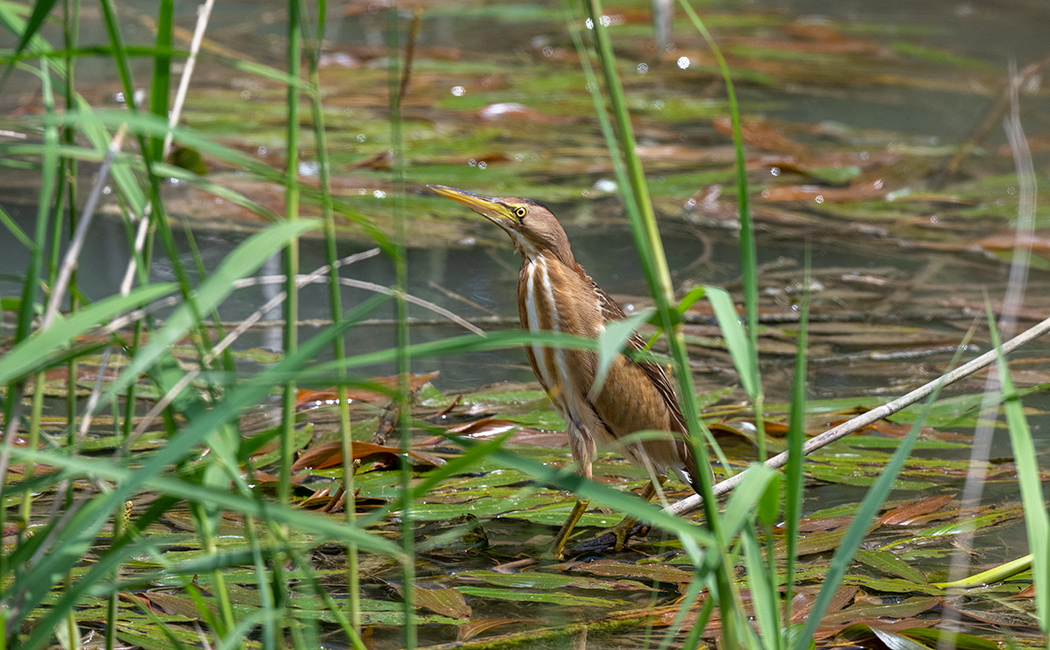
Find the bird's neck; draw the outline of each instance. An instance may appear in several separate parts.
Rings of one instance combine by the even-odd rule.
[[[583,271],[579,266],[574,257],[571,250],[568,246],[554,248],[548,247],[539,248],[530,242],[526,241],[520,243],[516,241],[515,246],[516,250],[522,255],[523,265],[528,265],[533,264],[540,259],[551,260],[556,260],[570,269]]]

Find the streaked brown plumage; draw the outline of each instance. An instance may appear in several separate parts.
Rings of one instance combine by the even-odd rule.
[[[616,446],[634,464],[645,469],[660,483],[671,471],[698,490],[698,465],[687,440],[685,423],[674,390],[663,368],[657,363],[632,361],[622,354],[615,359],[599,392],[593,390],[598,361],[595,352],[532,345],[525,346],[528,358],[538,380],[565,421],[572,454],[583,475],[590,478],[598,447]],[[439,185],[430,185],[433,192],[462,203],[506,231],[522,258],[517,291],[521,327],[531,331],[559,331],[597,339],[607,322],[625,318],[624,312],[587,274],[575,260],[566,234],[555,216],[544,206],[530,199],[490,197]],[[579,502],[555,542],[554,555],[559,555],[568,535],[588,504]],[[671,435],[623,444],[618,441],[633,433],[647,430],[666,431]],[[634,349],[643,349],[643,340],[635,334],[628,343]],[[617,530],[617,548],[626,540],[626,530]],[[648,499],[656,487],[649,485],[644,496]]]

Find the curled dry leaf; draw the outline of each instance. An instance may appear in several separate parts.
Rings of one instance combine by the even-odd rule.
[[[918,516],[926,515],[941,509],[948,504],[955,498],[955,493],[927,498],[895,508],[883,514],[880,520],[883,525],[906,525]]]
[[[756,149],[766,151],[773,151],[803,158],[808,156],[806,148],[801,144],[786,136],[780,129],[765,121],[750,120],[741,123],[741,133],[745,144]],[[732,135],[732,124],[729,117],[718,117],[711,120],[717,131],[725,135]]]
[[[472,437],[493,437],[507,432],[521,426],[509,420],[494,418],[484,418],[472,422],[454,426],[447,429],[447,432]]]
[[[473,620],[460,626],[457,635],[457,642],[465,642],[473,639],[480,634],[505,625],[520,623],[527,623],[532,622],[528,619],[508,618],[503,619],[491,619]]]
[[[299,389],[296,398],[296,407],[321,401],[325,405],[338,403],[338,392],[334,387],[321,390]],[[359,388],[348,388],[347,395],[351,401],[372,402],[388,400],[390,396],[382,392]],[[413,393],[438,376],[439,372],[435,371],[429,373],[419,374],[410,374],[408,380],[408,388]],[[371,382],[395,392],[398,387],[398,377],[394,376],[372,377]]]
[[[440,615],[458,619],[470,618],[473,609],[467,604],[464,595],[455,589],[447,588],[426,588],[415,586],[412,591],[413,601],[418,608],[426,609]],[[403,598],[404,592],[402,585],[390,584]]]
[[[340,466],[343,462],[342,442],[338,441],[331,441],[316,445],[302,454],[293,465],[293,471],[314,470]],[[360,441],[352,441],[352,448],[353,460],[376,460],[383,459],[394,463],[401,453],[399,448],[381,445]],[[417,450],[409,450],[409,456],[425,465],[437,466],[445,464],[445,460],[433,454]]]
[[[580,563],[570,568],[571,572],[580,572],[609,577],[630,577],[653,580],[660,582],[681,584],[690,582],[693,578],[694,574],[675,567],[656,564],[638,564],[622,562],[611,560],[597,560],[592,562]]]

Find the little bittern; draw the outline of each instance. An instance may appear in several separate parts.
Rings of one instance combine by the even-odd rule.
[[[667,436],[641,440],[617,445],[632,463],[645,469],[660,484],[671,471],[698,491],[699,469],[686,435],[686,427],[675,392],[663,368],[657,363],[632,360],[622,354],[614,360],[598,393],[593,395],[598,362],[595,352],[527,344],[526,353],[536,377],[566,423],[571,453],[582,474],[589,479],[599,445],[610,445],[635,432],[650,430],[670,432]],[[490,197],[439,185],[429,185],[434,192],[463,204],[506,231],[522,258],[517,287],[519,314],[522,328],[531,332],[558,331],[597,339],[608,322],[626,318],[622,308],[589,277],[575,259],[562,226],[549,209],[530,199]],[[579,500],[556,539],[552,552],[556,558],[589,503]],[[635,520],[628,519],[615,529],[617,550],[621,549]],[[641,338],[635,334],[628,344],[637,350],[645,347]],[[642,496],[649,499],[657,488],[650,482]]]

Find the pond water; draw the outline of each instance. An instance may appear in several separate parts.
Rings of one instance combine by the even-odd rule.
[[[984,291],[996,305],[1007,290],[1008,254],[991,237],[1010,234],[1016,215],[1016,185],[998,121],[965,171],[939,185],[937,170],[980,124],[998,98],[1010,59],[1022,68],[1046,56],[1047,3],[772,1],[709,4],[703,8],[735,67],[758,61],[769,81],[738,81],[745,119],[768,124],[792,142],[764,151],[749,142],[765,323],[763,370],[769,402],[786,399],[792,373],[791,322],[808,255],[813,270],[814,324],[809,393],[814,400],[897,396],[943,373],[972,319],[981,315]],[[414,92],[405,103],[410,210],[429,219],[409,219],[409,293],[491,329],[517,327],[515,287],[519,257],[493,227],[428,195],[423,185],[437,181],[491,194],[524,194],[549,204],[562,219],[579,263],[626,307],[649,305],[627,224],[596,131],[580,83],[564,92],[516,76],[546,77],[533,61],[572,51],[556,4],[466,6],[434,2],[423,13]],[[647,4],[610,7],[622,59],[638,66],[626,90],[636,98],[639,141],[650,150],[649,167],[670,268],[681,292],[699,283],[725,286],[739,299],[739,264],[726,135],[711,124],[725,90],[714,77],[665,55],[659,64],[648,35]],[[333,58],[323,77],[331,82],[337,183],[354,209],[387,218],[390,186],[388,170],[358,167],[355,162],[386,149],[382,76],[374,65],[384,54],[384,13],[365,3],[346,3],[329,24],[327,49]],[[280,109],[276,86],[251,82],[216,61],[204,60],[188,106],[188,123],[207,131],[210,119],[242,119],[262,96],[259,122],[216,136],[277,165],[284,154],[271,114]],[[209,30],[213,43],[282,68],[283,3],[221,2]],[[436,386],[448,395],[499,382],[533,382],[522,351],[510,350],[413,361],[414,372],[441,371]],[[86,296],[97,298],[116,292],[128,261],[125,228],[111,204],[100,213],[81,259],[79,281]],[[207,267],[214,268],[256,225],[221,216],[194,223],[192,212],[206,203],[171,186]],[[1022,98],[1022,119],[1033,141],[1037,175],[1046,185],[1050,95],[1034,80]],[[735,375],[717,345],[691,345],[700,392],[735,387],[726,401],[741,401]],[[0,205],[28,232],[36,215],[32,175],[8,170],[0,181]],[[1031,268],[1020,329],[1050,314],[1050,264],[1043,244]],[[385,309],[347,338],[352,354],[384,349],[393,345],[392,309]],[[110,103],[118,87],[105,61],[83,61],[77,81],[89,99]],[[27,255],[11,236],[0,235],[0,296],[15,295]],[[301,338],[311,337],[330,317],[324,284],[303,289]],[[431,341],[466,332],[433,312],[413,306],[412,342]],[[1047,341],[1015,355],[1020,387],[1048,382]],[[569,115],[567,122],[526,117],[520,122],[491,124],[478,117],[481,107],[516,102],[545,115]],[[379,255],[343,269],[343,276],[390,287],[395,281],[390,261]],[[274,292],[264,286],[240,290],[220,311],[224,321],[240,321]],[[855,501],[863,489],[827,483],[808,492],[812,510]],[[279,322],[265,321],[240,341],[241,349],[281,350]],[[1050,441],[1049,401],[1045,389],[1026,398],[1043,452]],[[16,74],[0,104],[4,113],[35,104],[32,80]],[[128,42],[149,42],[151,7],[138,6],[124,16]],[[704,48],[679,15],[672,40],[680,55],[698,62]],[[1004,559],[1025,552],[1023,534],[996,529],[986,540]],[[325,264],[323,243],[307,239],[303,242],[301,268],[306,272]],[[342,256],[371,248],[360,231],[350,231],[339,247]],[[98,16],[86,12],[81,41],[104,40]],[[726,195],[705,209],[693,209],[688,200],[714,188]],[[690,334],[713,337],[705,313],[697,311]],[[181,2],[179,26],[191,30],[196,5]],[[985,495],[990,503],[1017,496],[1001,482]],[[875,188],[894,187],[899,196],[860,193],[858,177]],[[172,279],[171,264],[161,259],[150,272],[155,280]],[[1000,434],[993,443],[992,457],[1009,457],[1009,442]],[[370,293],[344,288],[344,305],[356,304]],[[988,336],[979,333],[967,359],[988,348]],[[921,204],[888,201],[926,193],[933,197]],[[984,375],[949,392],[979,391]],[[364,96],[354,97],[354,74],[366,77]],[[177,231],[185,265],[192,266],[186,239]],[[850,166],[859,168],[843,181],[827,179]],[[249,356],[239,362],[249,372],[263,362]],[[968,450],[951,450],[945,460],[966,459]],[[1046,233],[1048,210],[1040,207],[1038,226]],[[364,373],[391,374],[390,366],[376,366]],[[835,42],[847,61],[836,69]],[[794,199],[776,199],[785,188],[797,193]],[[562,80],[571,63],[550,74]],[[838,36],[812,36],[825,27]],[[854,192],[837,202],[834,191]],[[276,262],[260,274],[279,273]]]

